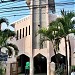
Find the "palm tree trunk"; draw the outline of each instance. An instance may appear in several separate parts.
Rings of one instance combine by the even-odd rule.
[[[56,50],[54,48],[54,53],[56,56]]]
[[[56,50],[54,49],[55,58],[56,62],[55,65],[55,69],[58,69],[59,65],[58,56],[56,54]]]
[[[68,75],[68,62],[67,51],[67,41],[65,36],[64,40],[65,38],[65,47],[66,59],[66,75]]]
[[[57,54],[56,51],[55,47],[53,45],[54,49],[55,59],[56,61],[55,66],[55,70],[57,70],[59,66],[59,62],[58,57],[56,54]],[[53,43],[53,42],[52,41],[52,43]]]
[[[68,38],[69,50],[69,71],[70,75],[71,75],[71,47],[70,40]]]
[[[1,54],[1,47],[0,49],[0,56]]]
[[[0,26],[0,31],[1,29],[1,24]]]

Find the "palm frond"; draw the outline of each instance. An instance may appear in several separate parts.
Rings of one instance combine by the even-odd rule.
[[[15,44],[11,43],[7,43],[7,45],[13,48],[15,48],[13,49],[18,51],[18,48]]]
[[[73,29],[69,31],[69,35],[71,33],[74,33],[75,35],[75,29]]]
[[[7,26],[9,25],[8,19],[4,18],[0,18],[0,24],[4,22],[8,25]]]
[[[8,55],[9,57],[12,56],[13,53],[12,48],[11,48],[7,46],[6,45]]]
[[[75,21],[74,19],[71,23],[71,28],[69,29],[75,29]]]
[[[18,51],[18,47],[15,45],[11,43],[9,44],[7,40],[10,38],[15,36],[16,35],[15,32],[9,29],[4,29],[6,30],[0,30],[0,47],[3,48],[3,47],[7,48],[8,53],[9,57],[13,54],[13,50],[12,52],[13,48],[15,52],[15,55],[17,55],[19,50]],[[0,26],[1,24],[1,23],[5,22],[7,25],[8,27],[9,24],[8,19],[4,18],[0,18]]]
[[[12,43],[8,43],[3,46],[1,47],[4,47],[8,49],[7,52],[8,50],[8,54],[10,57],[13,53],[13,51],[15,51],[15,55],[18,55],[19,49],[18,51],[18,47],[14,44]]]
[[[7,43],[7,46],[9,46],[13,48],[15,52],[15,55],[17,55],[19,51],[18,47],[14,44],[12,43]]]
[[[75,21],[73,21],[71,20],[75,16],[75,13],[74,12],[67,12],[63,10],[61,11],[62,17],[58,18],[55,21],[53,21],[50,23],[48,28],[42,28],[37,32],[42,35],[44,38],[43,38],[40,40],[41,41],[41,46],[42,44],[45,40],[48,40],[52,42],[54,49],[59,50],[59,43],[60,43],[60,39],[67,36],[67,35],[71,33],[75,33],[75,29],[74,28],[75,28],[75,25],[74,25],[75,24]],[[56,39],[60,38],[57,42]],[[57,47],[55,48],[55,47]],[[46,39],[45,38],[46,38]],[[55,42],[54,42],[55,41]],[[56,46],[55,45],[56,45]],[[55,47],[54,46],[55,46]],[[56,48],[57,48],[57,49]]]
[[[68,12],[66,16],[67,16],[67,18],[71,20],[74,16],[75,18],[75,13],[70,11],[71,12]]]
[[[43,43],[48,40],[49,41],[51,40],[47,37],[41,36],[40,40],[39,44],[40,42],[39,46],[40,44],[40,48],[43,48]]]
[[[3,31],[6,36],[10,37],[14,36],[13,37],[17,34],[15,32],[10,30],[11,29],[6,29]]]
[[[42,36],[46,36],[47,28],[40,28],[42,29],[38,30],[38,33],[44,35]]]

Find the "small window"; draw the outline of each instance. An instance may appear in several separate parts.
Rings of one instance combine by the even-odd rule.
[[[26,37],[27,35],[27,26],[26,28]]]
[[[24,36],[24,27],[23,29],[23,38]]]
[[[30,25],[29,27],[29,36],[30,34]]]
[[[21,28],[20,30],[20,40],[21,38]]]
[[[17,29],[17,31],[16,40],[18,40],[18,33],[19,33]]]

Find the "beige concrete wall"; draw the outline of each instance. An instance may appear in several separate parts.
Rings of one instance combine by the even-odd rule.
[[[52,23],[50,22],[55,21],[58,16],[55,14],[49,14],[49,23]]]
[[[13,38],[10,42],[10,40],[7,41],[15,44],[16,44],[19,50],[19,52],[18,56],[22,54],[24,54],[30,57],[30,56],[32,49],[32,29],[31,16],[27,16],[27,17],[19,20],[13,23],[15,28],[15,33],[18,29],[19,32],[21,28],[21,33],[22,31],[21,36],[22,34],[21,38],[22,36],[21,40],[19,37],[19,40],[16,40],[16,38]],[[10,63],[16,62],[16,56],[15,58],[13,54],[12,58],[8,58],[7,63],[7,68],[6,66],[7,70],[6,75],[10,75]],[[24,39],[23,36],[23,27],[25,31],[26,29],[25,28],[27,27],[27,35],[28,36],[24,36]],[[29,24],[30,26],[30,36],[29,33]],[[26,34],[24,31],[25,34],[26,35]],[[20,38],[20,35],[19,36]]]
[[[49,5],[45,5],[46,8],[41,8],[43,9],[38,8],[34,10],[34,13],[31,12],[31,14],[34,14],[34,16],[32,15],[30,15],[24,18],[14,22],[14,24],[13,22],[15,28],[15,32],[17,32],[17,29],[20,33],[20,28],[22,33],[21,35],[23,36],[23,27],[25,30],[27,26],[27,36],[24,36],[24,39],[22,36],[21,40],[19,37],[19,40],[14,39],[16,38],[12,39],[11,43],[12,42],[17,45],[19,49],[19,53],[18,56],[22,54],[24,54],[30,57],[30,62],[31,66],[30,67],[30,71],[31,75],[32,75],[33,69],[32,70],[33,66],[33,60],[32,55],[33,53],[33,57],[34,57],[40,53],[41,54],[47,58],[47,72],[48,74],[46,75],[54,75],[54,72],[55,68],[54,70],[55,64],[53,63],[51,63],[51,58],[54,54],[54,52],[53,47],[51,42],[47,41],[47,47],[45,43],[44,47],[45,45],[45,48],[41,49],[40,50],[38,46],[36,50],[36,46],[35,49],[32,49],[32,44],[34,44],[35,47],[37,42],[38,45],[39,43],[39,37],[40,37],[39,35],[37,39],[35,36],[33,38],[32,35],[33,37],[32,32],[34,35],[39,28],[38,25],[41,25],[41,27],[48,27],[49,23],[56,19],[57,17],[57,15],[53,14],[47,14],[49,13],[48,6]],[[16,61],[16,57],[13,56],[13,57],[9,59],[8,57],[7,66],[7,74],[5,75],[10,75],[10,63],[14,62]],[[62,39],[60,45],[60,49],[59,53],[60,53],[64,55],[65,55],[65,50],[64,39]],[[37,1],[37,0],[34,2],[34,5],[39,5],[39,1],[41,1],[41,5],[42,4],[48,3],[48,0],[41,0]],[[71,43],[73,47],[71,48],[74,49],[74,47],[73,40]],[[72,54],[72,59],[73,57],[72,61],[73,61],[75,60],[73,60],[75,56]],[[29,24],[30,26],[30,36],[29,33]],[[35,43],[33,43],[32,38],[33,39]],[[52,74],[49,74],[49,70],[51,73]],[[33,31],[34,28],[34,33]],[[25,33],[26,35],[26,30]],[[40,13],[39,11],[40,9]],[[34,23],[34,27],[33,25]],[[71,62],[73,63],[75,62]],[[32,9],[31,10],[32,12]],[[32,19],[33,18],[35,19]],[[20,35],[19,36],[20,38]]]
[[[32,50],[34,51],[33,57],[38,56],[36,55],[41,54],[47,58],[48,50],[49,49],[45,48],[43,49],[36,49]]]
[[[26,54],[28,53],[28,54],[31,54],[32,51],[32,15],[26,17],[26,18],[21,19],[13,23],[15,28],[15,31],[19,30],[20,31],[21,28],[23,30],[23,28],[26,28],[27,27],[28,28],[30,24],[30,28],[31,30],[30,30],[30,35],[28,33],[27,36],[24,37],[24,38],[22,38],[21,39],[19,38],[19,40],[14,39],[14,42],[13,42],[13,40],[11,41],[17,45],[20,51],[19,51],[20,54],[19,55],[23,53],[26,53]],[[43,17],[44,18],[44,16],[46,16],[46,20],[44,21],[44,19],[42,19],[42,22],[44,22],[44,24],[41,25],[45,25],[47,27],[50,22],[56,19],[57,16],[53,14],[47,14],[48,11],[48,7],[46,6],[47,8],[43,10],[43,9],[41,10],[42,11],[42,13],[45,13],[45,14],[43,14],[41,17]],[[51,54],[51,56],[53,55],[53,49],[51,43],[47,43],[47,48],[44,48],[44,51],[43,52],[45,52],[44,55],[46,56],[47,55],[47,53],[50,53]],[[37,53],[40,53],[40,51],[42,52],[42,50],[39,50],[39,49],[36,50],[36,49],[34,49],[34,57]],[[43,11],[46,10],[45,12]],[[29,31],[27,31],[29,33]],[[38,21],[38,20],[35,20]],[[46,23],[47,23],[47,26]],[[36,15],[36,16],[38,16]],[[43,16],[43,15],[45,15]],[[38,23],[36,22],[38,24]],[[21,36],[19,35],[19,36]],[[45,50],[45,49],[47,49]],[[38,51],[36,52],[36,51]],[[35,28],[34,28],[35,29]],[[23,34],[22,34],[23,35]],[[49,45],[48,45],[49,44]],[[47,52],[46,52],[47,51]]]
[[[75,65],[75,52],[74,54],[75,50],[75,36],[72,35],[68,38],[70,39],[71,47],[71,51],[72,59],[71,57],[72,65]]]
[[[60,54],[65,55],[65,41],[63,37],[62,39],[59,46],[60,50],[59,48],[59,53],[62,53]]]
[[[28,33],[27,36],[24,37],[24,38],[21,38],[21,39],[17,40],[15,38],[12,40],[13,43],[17,45],[20,51],[19,51],[19,55],[18,56],[22,54],[24,54],[30,57],[32,55],[32,17],[31,16],[28,16],[28,17],[24,18],[23,19],[19,20],[14,23],[15,24],[15,31],[19,30],[27,27],[28,28],[30,24],[30,28],[31,30],[30,30],[30,35]],[[53,47],[51,42],[47,42],[47,48],[39,49],[39,48],[38,49],[33,49],[33,57],[34,57],[40,53],[41,54],[44,56],[49,60],[49,63],[51,62],[51,57],[54,55]],[[50,14],[48,15],[46,14],[46,18],[49,18],[49,20],[46,19],[46,22],[45,23],[47,23],[47,27],[50,22],[56,19],[57,17],[56,15]],[[64,39],[62,39],[60,44],[60,50],[59,53],[61,53],[62,54],[65,55],[65,44],[64,44]],[[74,49],[75,48],[73,43],[74,41],[71,41],[71,44],[73,44],[72,46],[73,46],[72,49]],[[11,60],[13,63],[14,59]],[[75,61],[73,60],[74,58],[73,58],[72,61]],[[29,33],[29,31],[27,31]],[[13,41],[13,40],[15,40]],[[23,34],[22,34],[23,35]],[[72,55],[73,55],[73,54]],[[73,56],[72,56],[73,57]],[[9,74],[8,75],[9,75]]]
[[[15,39],[15,37],[12,41],[13,43],[17,45],[20,51],[19,52],[18,56],[22,54],[24,54],[30,57],[32,53],[32,21],[31,22],[32,18],[33,17],[29,16],[25,18],[17,21],[13,23],[15,24],[14,28],[15,26],[15,31],[22,29],[29,26],[30,24],[31,29],[30,27],[31,31],[30,35],[31,33],[31,35],[25,36],[25,37],[18,40]],[[49,59],[49,64],[51,60],[50,59],[49,57],[48,59],[49,55],[48,57],[49,53],[51,57],[54,53],[53,52],[53,48],[51,44],[51,43],[48,42],[47,45],[48,45],[47,48],[41,49],[34,49],[33,52],[33,57],[34,57],[38,54],[40,53],[41,54],[47,58],[48,61]],[[48,21],[48,16],[46,13],[46,19],[45,26],[47,22],[47,27],[49,23],[49,21],[48,23],[49,19]],[[14,61],[14,58],[13,60],[12,58],[10,63]],[[42,21],[44,21],[43,19]],[[42,11],[43,13],[43,10]],[[48,11],[47,10],[47,12],[48,12]],[[43,18],[43,15],[42,16]],[[51,15],[51,17],[52,17],[52,16]],[[50,18],[50,20],[51,20],[51,19]],[[42,25],[43,25],[43,24],[42,23]]]
[[[7,63],[6,70],[6,75],[10,75],[10,63]]]
[[[32,50],[32,27],[31,16],[27,16],[27,17],[17,21],[13,24],[15,24],[15,31],[16,33],[18,29],[19,33],[19,37],[18,35],[19,39],[18,40],[14,40],[15,43],[18,47],[20,51],[21,54],[21,52],[24,53],[28,53],[29,54]],[[21,36],[22,38],[20,40],[20,28],[21,30]],[[24,34],[25,36],[23,38],[23,27],[24,29]],[[30,27],[30,36],[29,33],[29,25]],[[26,26],[27,28],[27,37],[26,34]]]

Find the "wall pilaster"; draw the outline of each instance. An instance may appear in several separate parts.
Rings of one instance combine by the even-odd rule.
[[[34,75],[34,71],[33,62],[33,57],[30,57],[30,75]]]

